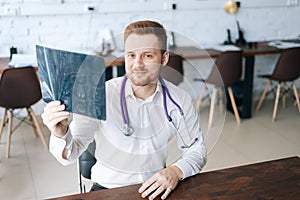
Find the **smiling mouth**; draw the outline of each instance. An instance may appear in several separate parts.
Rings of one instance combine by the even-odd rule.
[[[146,74],[146,71],[134,71],[133,74],[142,75]]]

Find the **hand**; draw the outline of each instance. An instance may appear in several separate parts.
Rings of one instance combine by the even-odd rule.
[[[139,189],[139,193],[143,193],[140,195],[144,198],[148,196],[150,200],[152,200],[156,198],[159,194],[163,193],[163,194],[160,199],[166,199],[167,197],[171,192],[177,185],[179,181],[183,176],[183,172],[176,166],[172,166],[167,168],[166,168],[155,174],[148,180],[144,183],[142,185]]]
[[[51,133],[60,138],[64,136],[66,134],[68,126],[68,118],[70,117],[70,113],[65,111],[65,106],[63,103],[62,105],[60,101],[53,101],[49,103],[48,103],[44,109],[44,113],[41,116],[43,120],[43,123],[47,126]]]

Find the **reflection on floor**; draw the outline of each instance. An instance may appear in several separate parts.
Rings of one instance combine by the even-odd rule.
[[[272,101],[266,101],[260,112],[253,114],[253,118],[246,120],[242,120],[241,124],[237,126],[233,113],[227,113],[223,127],[222,119],[219,115],[219,121],[215,121],[210,132],[206,131],[208,107],[204,107],[201,111],[200,119],[204,134],[208,144],[209,151],[207,164],[202,172],[224,168],[295,155],[300,155],[300,120],[297,108],[289,104],[286,109],[279,108],[277,120],[274,124],[271,120],[272,110]],[[0,146],[0,195],[1,199],[20,199],[25,200],[42,199],[78,193],[77,176],[77,168],[76,163],[72,165],[65,167],[59,164],[44,148],[39,138],[36,138],[30,126],[24,124],[15,131],[12,136],[11,155],[10,159],[5,159],[6,143],[6,129],[5,127]],[[49,131],[43,126],[44,136],[49,140]]]

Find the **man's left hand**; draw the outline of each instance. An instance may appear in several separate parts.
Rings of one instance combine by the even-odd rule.
[[[139,188],[139,192],[143,198],[149,196],[149,200],[152,200],[156,198],[159,194],[163,193],[163,194],[160,199],[166,199],[167,197],[171,192],[177,185],[179,181],[183,176],[183,172],[176,166],[170,166],[160,171],[153,175],[150,179],[143,183],[141,187]]]

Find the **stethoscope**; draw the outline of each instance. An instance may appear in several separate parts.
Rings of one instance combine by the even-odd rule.
[[[164,81],[161,77],[159,77],[159,81],[160,81],[162,87],[163,101],[163,105],[165,114],[169,122],[171,122],[175,128],[177,134],[180,138],[183,144],[181,147],[184,148],[188,148],[190,147],[198,141],[198,136],[193,139],[192,138],[188,128],[187,129],[190,139],[192,142],[188,144],[185,142],[179,130],[174,123],[173,119],[171,117],[168,112],[167,105],[167,98],[166,100],[167,96],[171,101],[177,108],[178,109],[181,116],[182,117],[186,127],[187,127],[185,119],[183,110],[178,103],[174,100],[170,94],[168,89]],[[125,87],[127,79],[127,75],[126,77],[125,75],[122,81],[120,92],[120,103],[121,111],[124,125],[122,131],[125,136],[130,136],[134,133],[134,129],[131,125],[130,126],[127,106],[125,98]]]

